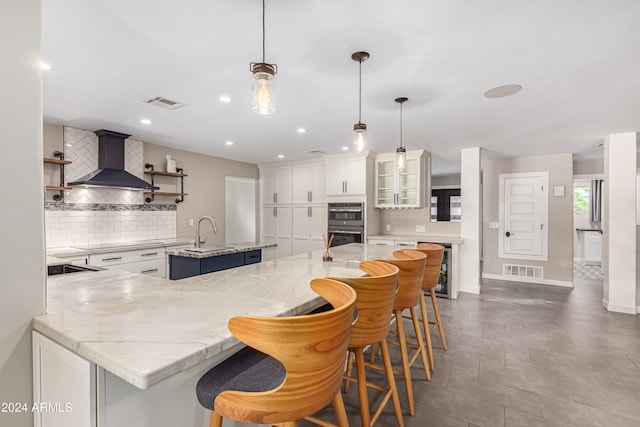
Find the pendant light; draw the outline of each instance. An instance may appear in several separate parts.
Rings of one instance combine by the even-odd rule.
[[[262,61],[257,63],[253,62],[250,65],[250,69],[253,75],[254,80],[253,85],[253,95],[252,110],[257,113],[265,115],[275,113],[275,106],[271,92],[271,82],[277,72],[277,64],[270,64],[265,62],[265,0],[262,0]]]
[[[361,123],[361,81],[362,83],[361,74],[361,68],[362,62],[366,61],[370,56],[368,52],[360,51],[352,54],[351,58],[355,61],[359,62],[359,118],[358,123],[354,124],[355,140],[355,150],[360,153],[366,149],[366,124]]]
[[[402,111],[403,103],[409,99],[405,97],[400,97],[395,99],[395,103],[396,102],[400,104],[400,145],[396,151],[396,165],[397,169],[402,170],[406,169],[406,149],[403,145],[402,140]]]

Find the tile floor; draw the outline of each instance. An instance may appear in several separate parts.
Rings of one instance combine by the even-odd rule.
[[[484,281],[480,295],[460,294],[459,299],[450,301],[439,299],[449,350],[443,351],[438,335],[434,335],[436,369],[431,382],[426,382],[420,364],[412,369],[417,412],[415,416],[409,417],[403,380],[397,379],[406,427],[543,426],[640,426],[640,316],[609,313],[601,307],[602,281],[577,279],[574,289],[510,282]],[[356,387],[344,395],[351,426],[360,426]],[[390,402],[375,425],[385,427],[397,426]],[[333,410],[329,408],[322,413],[322,418],[330,418]],[[374,373],[369,376],[374,382],[381,378]],[[370,401],[376,402],[375,392],[370,392]]]

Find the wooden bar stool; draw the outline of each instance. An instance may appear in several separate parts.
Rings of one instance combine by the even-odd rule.
[[[438,305],[435,293],[435,288],[438,283],[442,260],[443,259],[444,247],[441,245],[429,243],[420,243],[416,250],[427,255],[427,260],[422,288],[425,291],[429,291],[435,315],[435,321],[429,321],[427,315],[426,304],[423,291],[420,299],[421,317],[420,322],[423,323],[424,334],[428,352],[430,365],[432,372],[435,368],[430,334],[437,328],[439,332],[444,350],[447,349],[446,339],[441,319]]]
[[[310,287],[329,302],[335,308],[321,313],[289,317],[273,317],[239,316],[230,319],[228,326],[233,335],[249,346],[210,370],[199,380],[196,389],[198,399],[203,406],[213,411],[210,418],[210,427],[220,427],[224,417],[247,423],[272,424],[282,423],[286,426],[297,426],[299,420],[304,418],[322,425],[334,425],[310,417],[333,401],[339,427],[349,426],[340,390],[355,308],[356,293],[350,286],[338,281],[327,279],[313,279]]]
[[[431,381],[431,376],[426,355],[425,347],[420,330],[416,307],[419,303],[422,287],[426,258],[423,253],[411,250],[398,250],[393,252],[394,259],[386,259],[378,260],[394,265],[399,268],[398,290],[394,303],[394,312],[396,323],[396,333],[401,354],[402,366],[402,371],[393,371],[397,374],[403,375],[408,398],[410,413],[413,417],[415,413],[415,406],[414,402],[410,368],[419,356],[421,360],[427,381]],[[416,351],[410,358],[408,353],[407,335],[404,328],[402,311],[409,309],[418,346],[410,347]]]
[[[331,278],[348,284],[357,292],[356,304],[358,315],[357,320],[353,326],[349,346],[350,357],[347,372],[345,376],[345,393],[351,381],[357,383],[362,427],[369,427],[377,420],[389,399],[392,400],[398,427],[404,427],[403,418],[386,339],[392,314],[394,298],[396,293],[399,272],[398,268],[390,264],[377,261],[364,261],[360,263],[361,270],[368,273],[369,277],[335,277]],[[364,351],[366,347],[379,343],[388,386],[384,387],[367,381],[365,367],[371,365],[364,360]],[[367,387],[384,392],[384,396],[371,416],[370,413]],[[356,366],[356,376],[352,377],[352,369],[354,358]]]

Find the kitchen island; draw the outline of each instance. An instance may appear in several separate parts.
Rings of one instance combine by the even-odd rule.
[[[47,314],[34,318],[34,370],[36,402],[69,402],[74,410],[67,413],[36,413],[36,425],[95,426],[207,426],[209,413],[197,403],[194,385],[204,372],[243,347],[227,330],[228,318],[243,314],[273,316],[284,316],[306,313],[323,304],[323,300],[310,289],[309,282],[316,277],[360,275],[359,264],[360,260],[391,256],[394,247],[352,244],[333,248],[334,262],[323,263],[321,251],[231,269],[175,281],[114,270],[80,273],[48,278]],[[73,366],[66,375],[59,374],[65,366]]]

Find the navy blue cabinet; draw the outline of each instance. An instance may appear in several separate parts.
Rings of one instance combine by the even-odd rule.
[[[248,264],[256,263],[261,261],[261,250],[257,250],[202,258],[196,258],[170,255],[170,279],[175,280],[237,267]]]

